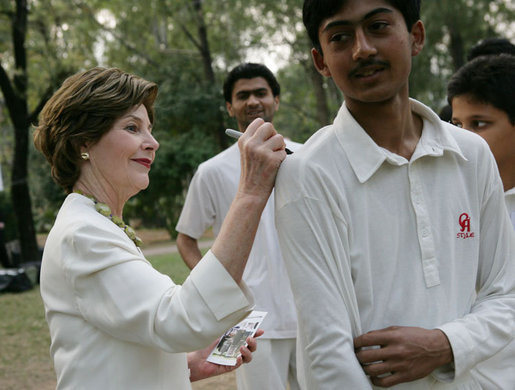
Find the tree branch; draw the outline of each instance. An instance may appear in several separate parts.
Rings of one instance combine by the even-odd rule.
[[[46,103],[50,98],[54,91],[53,85],[49,86],[41,97],[39,103],[29,115],[28,120],[29,124],[35,123],[39,114]]]
[[[3,94],[5,99],[5,103],[11,116],[14,115],[16,103],[17,98],[13,87],[9,78],[5,70],[0,63],[0,88]]]
[[[113,35],[117,39],[121,45],[125,47],[140,57],[144,59],[148,63],[153,66],[158,66],[159,64],[150,57],[138,49],[134,46],[128,43],[126,39],[114,30],[107,27],[98,21],[95,16],[94,13],[90,7],[82,2],[75,1],[76,6],[79,7],[85,11],[93,22],[104,31],[109,33]]]
[[[17,70],[21,70],[25,73],[27,65],[25,46],[25,40],[27,32],[27,18],[28,10],[26,0],[16,0],[16,13],[13,20],[12,27],[13,46],[14,50],[15,64]],[[25,84],[22,86],[26,89],[26,82],[25,75],[20,75],[20,82]],[[16,82],[16,76],[15,78],[15,84]]]
[[[200,52],[202,52],[202,47],[201,45],[189,31],[185,25],[179,21],[176,20],[176,21],[181,29],[187,37]]]

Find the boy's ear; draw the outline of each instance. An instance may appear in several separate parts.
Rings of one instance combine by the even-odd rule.
[[[228,113],[230,117],[234,117],[234,114],[232,109],[232,105],[231,103],[226,101],[226,108]]]
[[[318,49],[312,48],[311,53],[313,61],[315,67],[319,73],[326,77],[331,77],[331,75],[330,71],[326,65],[323,55],[317,50]]]
[[[275,111],[277,111],[279,107],[280,101],[280,96],[278,95],[276,96],[274,96],[274,101]]]
[[[412,27],[411,33],[412,41],[412,56],[417,56],[421,52],[425,42],[425,28],[423,22],[419,19]]]

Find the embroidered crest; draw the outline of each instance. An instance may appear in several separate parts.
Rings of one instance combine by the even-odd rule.
[[[458,219],[458,223],[460,227],[460,231],[457,234],[457,238],[461,238],[464,239],[468,238],[472,238],[475,236],[475,232],[471,232],[471,220],[470,216],[466,213],[462,213],[459,217]]]

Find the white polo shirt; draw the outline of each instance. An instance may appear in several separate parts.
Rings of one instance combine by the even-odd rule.
[[[514,187],[506,192],[505,193],[505,198],[506,204],[511,221],[514,228],[515,230],[515,187]]]
[[[411,100],[411,109],[423,118],[423,132],[410,161],[378,146],[354,119],[344,103],[333,124],[316,132],[299,151],[282,163],[276,183],[276,222],[282,251],[291,281],[299,318],[300,379],[306,389],[336,389],[343,383],[349,388],[365,389],[371,386],[354,354],[353,338],[365,332],[393,325],[443,329],[450,341],[455,359],[455,370],[449,367],[423,379],[396,388],[419,389],[479,388],[469,372],[476,364],[494,354],[513,338],[515,311],[515,238],[504,207],[502,186],[494,160],[486,143],[478,136],[441,122],[436,114],[419,102]],[[450,380],[455,376],[453,384],[437,383],[437,380]]]
[[[483,389],[508,389],[515,388],[515,339],[510,344],[497,354],[491,358],[477,365],[473,372],[474,375],[480,383]],[[515,230],[515,187],[505,192],[505,199],[508,213]]]
[[[280,251],[274,219],[274,197],[271,196],[262,214],[251,252],[244,272],[243,279],[255,297],[256,310],[269,312],[261,326],[266,332],[261,338],[295,338],[297,329],[295,307],[289,281]],[[223,221],[236,194],[239,182],[241,169],[240,164],[240,153],[236,143],[212,158],[200,164],[190,184],[184,206],[176,227],[177,231],[197,239],[201,237],[208,227],[212,227],[214,234],[218,235]],[[287,147],[296,150],[301,145],[287,140]]]

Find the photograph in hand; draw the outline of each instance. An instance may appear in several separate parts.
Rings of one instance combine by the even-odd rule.
[[[256,311],[252,311],[245,319],[225,332],[216,346],[207,359],[210,362],[222,365],[229,365],[234,366],[237,362],[237,358],[240,354],[240,348],[246,344],[246,339],[253,336],[256,332],[268,312]]]

